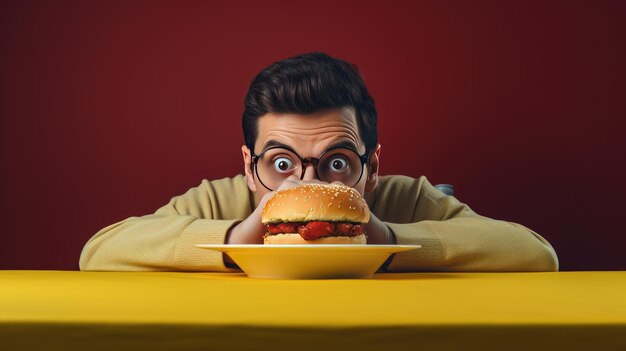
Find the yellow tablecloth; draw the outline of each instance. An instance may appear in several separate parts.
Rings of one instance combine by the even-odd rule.
[[[128,349],[139,350],[245,350],[249,349],[286,350],[360,350],[424,349],[479,350],[487,348],[504,350],[541,349],[551,350],[626,349],[626,272],[492,273],[431,273],[377,274],[372,279],[338,280],[269,280],[251,279],[242,274],[220,273],[141,273],[47,271],[0,271],[0,349],[5,350],[15,349],[62,350],[74,349],[95,350]]]

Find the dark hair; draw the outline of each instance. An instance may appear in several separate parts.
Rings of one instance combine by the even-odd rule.
[[[324,53],[315,52],[295,56],[272,64],[263,70],[253,79],[245,99],[245,108],[242,121],[245,143],[253,151],[258,132],[258,118],[268,113],[286,113],[309,114],[327,109],[350,107],[354,110],[360,135],[368,152],[375,149],[378,142],[377,133],[377,113],[373,99],[369,94],[357,67],[353,64],[331,57]]]

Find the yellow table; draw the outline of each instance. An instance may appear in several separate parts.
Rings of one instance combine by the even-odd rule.
[[[364,280],[260,280],[248,278],[243,274],[217,273],[143,273],[44,271],[0,271],[0,350],[67,350],[71,349],[100,350],[130,349],[135,350],[244,350],[251,349],[284,350],[374,350],[419,349],[481,350],[487,348],[505,350],[553,350],[626,349],[626,272],[492,273],[429,273],[379,274]]]

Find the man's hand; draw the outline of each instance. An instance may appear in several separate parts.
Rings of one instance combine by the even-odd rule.
[[[394,245],[396,244],[396,240],[395,236],[389,227],[370,212],[370,218],[369,222],[365,226],[364,232],[367,236],[367,244],[381,244]]]
[[[298,186],[304,184],[328,184],[318,180],[307,181],[301,180],[297,177],[293,175],[285,179],[277,189],[264,195],[256,208],[251,215],[230,230],[226,237],[226,244],[262,244],[266,229],[262,222],[261,217],[262,210],[266,203],[273,194],[278,191]]]

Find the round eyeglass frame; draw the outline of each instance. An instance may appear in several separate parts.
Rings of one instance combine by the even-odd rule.
[[[250,148],[251,152],[251,158],[255,169],[255,173],[261,184],[267,189],[271,191],[275,191],[265,184],[259,175],[258,170],[258,160],[267,152],[274,149],[284,149],[289,151],[297,156],[301,163],[301,173],[299,178],[303,179],[306,169],[306,164],[313,164],[317,179],[321,180],[318,171],[318,161],[323,158],[326,153],[339,149],[349,150],[355,153],[359,158],[361,162],[361,171],[359,176],[355,183],[347,186],[353,187],[358,184],[363,174],[364,167],[367,162],[369,152],[366,148],[365,154],[361,155],[355,150],[353,148],[341,146],[333,147],[326,150],[316,158],[311,157],[303,158],[294,150],[292,148],[285,146],[274,146],[267,149],[257,155],[254,152],[252,148]]]

